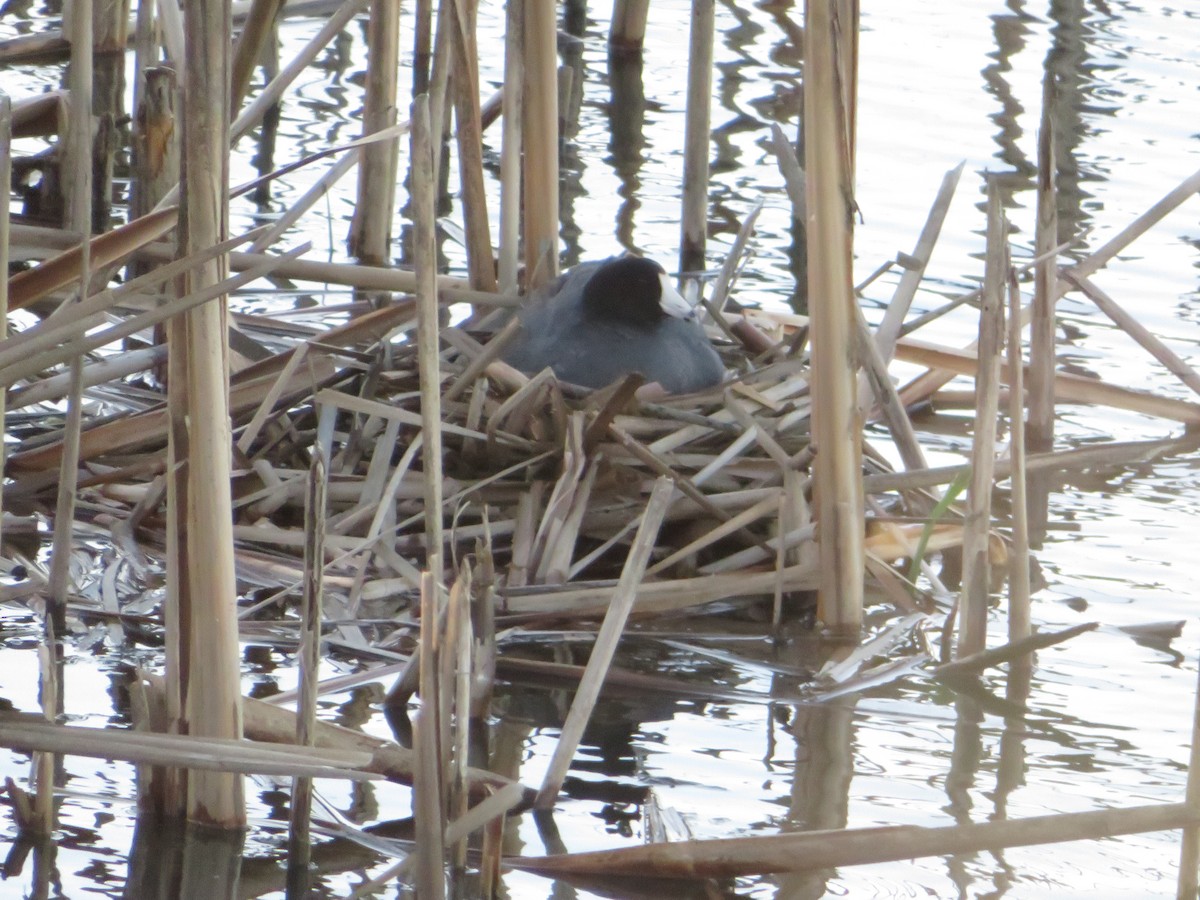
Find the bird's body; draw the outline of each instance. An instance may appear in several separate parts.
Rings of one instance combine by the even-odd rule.
[[[506,362],[529,374],[551,367],[558,379],[592,389],[604,387],[629,374],[637,373],[671,393],[688,393],[717,385],[724,376],[724,366],[691,310],[674,289],[659,264],[633,256],[579,264],[551,284],[533,294],[519,314],[522,326],[502,356]]]

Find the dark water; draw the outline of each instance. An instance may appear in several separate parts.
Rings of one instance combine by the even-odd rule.
[[[675,811],[697,838],[822,828],[988,821],[1001,807],[1009,817],[1179,801],[1184,793],[1198,652],[1194,615],[1200,558],[1191,548],[1200,504],[1200,457],[1190,452],[1151,464],[1065,476],[1051,501],[1051,535],[1038,556],[1047,584],[1034,598],[1035,623],[1049,629],[1098,620],[1100,629],[1039,655],[1024,726],[1014,732],[996,712],[979,712],[921,674],[819,707],[761,703],[756,695],[794,688],[794,672],[819,656],[802,638],[775,649],[751,623],[740,640],[683,633],[675,622],[628,642],[623,665],[677,673],[722,688],[711,700],[623,697],[605,705],[579,753],[570,790],[555,814],[558,836],[570,851],[640,843],[648,799]],[[1200,12],[1190,4],[969,2],[932,4],[895,0],[864,9],[859,108],[857,278],[913,247],[943,174],[965,159],[965,172],[916,305],[927,309],[976,284],[982,272],[982,171],[1007,173],[1015,253],[1028,255],[1033,231],[1032,179],[1043,73],[1049,64],[1059,81],[1061,234],[1073,258],[1094,250],[1200,165]],[[638,94],[625,70],[610,72],[605,43],[607,7],[596,7],[564,54],[581,84],[579,123],[564,154],[564,259],[569,262],[632,248],[672,265],[677,255],[687,3],[655,0]],[[794,135],[798,117],[798,8],[786,5],[719,6],[709,264],[718,267],[742,218],[761,199],[765,204],[737,299],[783,310],[795,295],[790,209],[767,140],[772,121]],[[735,886],[743,896],[1141,897],[1174,895],[1178,836],[1166,833],[861,867],[792,878],[750,880]],[[1198,363],[1200,200],[1193,198],[1097,275],[1096,282],[1193,364]],[[133,830],[131,769],[72,757],[57,875],[64,896],[120,895]],[[358,136],[365,22],[356,21],[298,84],[282,110],[277,165]],[[1126,385],[1187,399],[1189,393],[1084,300],[1068,297],[1059,306],[1067,333],[1062,362]],[[540,783],[569,695],[514,686],[499,698],[495,740],[518,760],[521,781]],[[91,652],[106,636],[100,631],[77,643],[68,667],[68,713],[80,724],[126,724],[114,686],[126,664],[154,661],[154,652],[109,644],[105,654]],[[37,693],[31,648],[40,629],[23,608],[1,606],[0,686],[19,708],[32,709]],[[1066,407],[1058,420],[1061,445],[1176,435],[1179,425],[1130,413]],[[324,783],[328,802],[361,824],[408,815],[409,791],[389,784],[360,790]],[[352,176],[296,230],[323,254],[340,260],[353,199]],[[280,213],[316,178],[304,171],[279,182],[269,200],[235,206],[235,230]],[[947,414],[929,425],[930,463],[958,462],[970,436],[966,416]],[[246,689],[292,688],[295,674],[285,655],[247,652]],[[500,4],[485,3],[480,16],[481,77],[498,87],[501,69]],[[0,71],[0,87],[18,98],[58,82],[53,68],[21,66]],[[599,896],[512,873],[504,881],[511,897]],[[0,18],[0,37],[55,25],[56,12],[38,5]],[[976,323],[966,312],[933,325],[922,337],[965,345]],[[102,536],[81,557],[82,592],[95,593],[107,559]],[[528,816],[513,825],[510,852],[542,853],[546,838]],[[1179,638],[1136,639],[1120,627],[1184,621]],[[888,273],[864,291],[869,316],[886,303],[899,275]],[[282,27],[285,60],[316,30],[302,18]],[[272,785],[255,781],[247,791],[260,818],[274,811]],[[234,181],[253,177],[254,141],[236,147]],[[24,756],[3,752],[0,770],[21,782],[29,771]],[[279,308],[291,300],[259,292],[240,298],[247,308]],[[328,895],[348,894],[361,873],[327,876]],[[257,831],[249,851],[264,855],[280,846],[277,833]],[[31,873],[0,882],[0,895],[29,894]],[[362,727],[390,737],[383,715],[367,705]],[[1018,780],[1006,775],[1014,737],[1025,755]],[[346,717],[363,712],[362,700],[327,697]],[[462,249],[448,239],[443,248],[452,269],[463,269]],[[1004,677],[992,672],[986,686],[1003,697]],[[1003,641],[1003,613],[996,612],[992,642]],[[16,833],[5,812],[0,833]]]

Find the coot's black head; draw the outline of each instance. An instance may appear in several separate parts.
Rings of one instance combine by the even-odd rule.
[[[621,322],[646,328],[655,326],[668,316],[684,319],[694,319],[694,312],[674,288],[662,266],[651,260],[633,256],[627,256],[606,261],[598,267],[583,289],[583,306],[587,314],[593,318]]]

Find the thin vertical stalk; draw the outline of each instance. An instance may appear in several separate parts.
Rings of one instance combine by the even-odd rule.
[[[8,290],[10,216],[8,204],[11,179],[12,110],[10,97],[0,90],[0,186],[3,190],[5,206],[0,212],[0,327],[0,338],[7,338]],[[7,391],[0,390],[0,473],[5,472],[6,454],[6,409]],[[3,478],[0,478],[0,537],[2,537],[3,508]]]
[[[438,710],[439,706],[438,657],[444,648],[439,647],[438,632],[441,615],[441,592],[437,578],[427,570],[421,577],[421,625],[419,655],[420,707],[413,724],[415,758],[413,807],[419,853],[416,875],[417,895],[438,900],[444,896],[444,839],[446,816],[443,774],[440,769]],[[414,101],[413,118],[415,124],[419,115],[427,124],[428,112],[423,95]],[[431,554],[430,563],[440,569],[441,563],[437,554]]]
[[[527,288],[531,290],[554,279],[558,275],[559,157],[559,141],[556,3],[552,0],[528,0],[525,4],[524,153],[524,197],[525,219],[524,244]]]
[[[439,0],[437,10],[428,98],[430,129],[434,148],[432,177],[436,188],[441,186],[442,145],[446,132],[446,106],[454,59],[454,47],[450,35],[450,22],[452,0]]]
[[[1038,170],[1036,200],[1035,255],[1034,291],[1030,328],[1029,416],[1027,435],[1030,452],[1044,452],[1052,449],[1054,437],[1055,309],[1058,279],[1057,257],[1053,252],[1058,242],[1055,146],[1056,138],[1051,114],[1055,97],[1053,73],[1047,68],[1044,78],[1041,121],[1038,136]]]
[[[857,333],[852,271],[854,197],[851,134],[842,87],[845,69],[854,65],[854,60],[846,57],[844,30],[857,28],[857,23],[839,23],[833,0],[811,0],[806,4],[804,106],[807,231],[808,235],[808,294],[810,298],[814,437],[817,449],[813,477],[821,563],[818,603],[820,619],[835,633],[856,634],[862,625],[864,501],[861,477],[861,422],[856,395]]]
[[[398,139],[374,142],[359,149],[361,160],[359,167],[358,195],[349,238],[350,251],[362,264],[381,266],[388,264],[395,185],[398,162]],[[399,62],[399,0],[372,0],[368,29],[369,54],[363,129],[364,137],[397,124],[397,73]]]
[[[167,58],[174,66],[181,80],[185,74],[186,58],[183,16],[179,4],[170,0],[156,0],[156,8],[162,32],[162,40]]]
[[[689,52],[683,171],[683,195],[681,221],[681,240],[679,265],[682,272],[700,271],[704,269],[708,213],[709,156],[711,136],[711,119],[713,52],[715,21],[715,0],[693,0]]]
[[[622,51],[640,51],[643,45],[649,9],[649,0],[614,0],[612,17],[610,25],[609,40],[610,48]]]
[[[228,391],[227,299],[223,297],[185,313],[172,337],[183,342],[169,356],[186,360],[169,384],[169,402],[184,416],[173,458],[186,469],[185,505],[170,514],[170,525],[178,530],[175,547],[186,546],[185,557],[191,563],[180,576],[180,650],[183,656],[176,671],[182,678],[183,726],[186,733],[237,740],[242,736],[236,594],[230,486],[232,438]],[[186,6],[180,237],[180,255],[189,255],[223,241],[228,231],[228,177],[230,73],[229,44],[231,30],[229,5],[218,0],[195,0]],[[241,828],[245,821],[242,777],[229,773],[191,771],[188,781],[187,815],[192,821],[224,828]],[[227,257],[222,255],[182,276],[181,291],[188,293],[220,283],[227,270]]]
[[[92,217],[92,138],[91,123],[93,68],[92,0],[72,0],[69,18],[72,54],[68,75],[70,106],[64,156],[64,179],[66,183],[68,204],[66,227],[82,234],[81,245],[79,299],[86,295],[91,275],[90,249]],[[82,359],[76,356],[70,363],[70,381],[50,565],[48,615],[53,624],[52,642],[63,635],[65,628],[65,606],[67,597],[76,490],[78,479],[78,455],[82,410]]]
[[[552,808],[588,722],[627,620],[674,491],[674,483],[669,477],[661,476],[656,481],[603,622],[598,633],[583,676],[565,721],[543,783],[534,804],[537,809]]]
[[[304,579],[301,606],[302,627],[299,658],[300,677],[297,706],[296,743],[305,747],[314,745],[321,645],[327,482],[324,453],[316,452],[308,476],[305,507]],[[298,777],[293,779],[291,800],[288,863],[289,873],[307,872],[310,859],[310,820],[312,801],[312,778]]]
[[[436,244],[434,160],[435,133],[431,132],[428,98],[424,94],[414,100],[411,113],[411,164],[412,168],[411,205],[413,224],[413,256],[416,285],[418,323],[418,370],[421,394],[426,541],[427,558],[440,557],[443,544],[442,487],[441,378],[439,360],[439,339]],[[440,580],[440,570],[433,573]]]
[[[524,65],[523,56],[524,32],[524,0],[510,0],[506,5],[504,80],[502,91],[503,118],[502,123],[500,173],[500,232],[498,238],[498,256],[499,290],[504,294],[516,293],[520,255],[521,161]]]
[[[1026,437],[1028,452],[1048,452],[1053,449],[1055,424],[1056,325],[1055,302],[1062,292],[1055,249],[1058,243],[1056,139],[1053,112],[1056,101],[1055,76],[1048,64],[1044,73],[1041,119],[1038,135],[1038,169],[1036,197],[1035,251],[1034,294],[1029,312],[1030,328],[1030,363]],[[1029,486],[1028,511],[1031,544],[1042,546],[1049,516],[1049,501],[1053,480],[1050,473],[1032,474]]]
[[[963,572],[959,619],[960,627],[957,651],[960,657],[980,652],[986,648],[988,594],[990,581],[989,536],[991,521],[991,497],[995,455],[997,405],[999,397],[1005,287],[1007,271],[1007,223],[1002,206],[999,188],[994,177],[989,177],[987,200],[987,245],[980,313],[975,421],[971,458],[971,473],[967,491],[967,509],[963,532]]]
[[[465,564],[461,569],[451,594],[449,616],[456,620],[456,628],[447,632],[455,642],[445,644],[446,653],[452,657],[454,665],[453,677],[450,681],[454,686],[454,711],[452,737],[452,765],[449,769],[448,821],[460,820],[467,812],[469,804],[467,772],[471,730],[472,654],[474,639],[471,619],[470,600],[472,585],[470,570]],[[465,837],[450,848],[450,856],[456,874],[460,874],[466,868],[467,844]]]
[[[1010,427],[1012,544],[1010,556],[1008,638],[1011,643],[1026,638],[1032,633],[1030,602],[1031,592],[1029,562],[1030,545],[1027,506],[1026,471],[1024,370],[1021,337],[1021,298],[1015,272],[1009,267],[1007,282],[1009,301],[1008,344],[1008,361],[1010,401],[1009,408]]]
[[[153,2],[138,2],[135,15],[134,48],[134,73],[132,99],[135,112],[140,108],[143,101],[144,73],[149,69],[158,65],[161,59],[160,45],[161,41]]]
[[[1200,869],[1200,826],[1191,826],[1183,829],[1177,895],[1178,900],[1193,900],[1200,890],[1200,879],[1197,874]],[[1200,808],[1200,682],[1198,684],[1194,702],[1193,729],[1185,797],[1185,802],[1194,815]]]
[[[273,35],[275,21],[283,5],[283,0],[252,0],[251,8],[236,43],[231,74],[231,110],[237,110],[248,90],[254,69],[260,58],[269,38]]]
[[[429,89],[432,54],[433,0],[416,0],[414,19],[414,42],[412,76],[412,95],[414,99],[422,93],[427,93]]]
[[[456,76],[454,82],[459,164],[463,212],[465,223],[469,277],[472,289],[494,292],[497,286],[495,262],[491,244],[483,170],[482,139],[476,35],[476,0],[450,0],[453,4],[452,31],[455,38]]]

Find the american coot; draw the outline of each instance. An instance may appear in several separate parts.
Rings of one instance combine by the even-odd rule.
[[[697,391],[720,383],[725,369],[692,310],[671,284],[663,268],[649,259],[629,256],[579,264],[529,298],[519,314],[522,326],[503,355],[504,361],[531,375],[549,366],[560,380],[589,388],[602,388],[635,371],[673,394]]]

